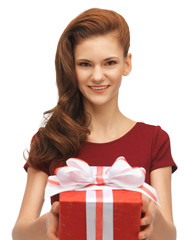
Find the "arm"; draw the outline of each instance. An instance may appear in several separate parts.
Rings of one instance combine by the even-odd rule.
[[[19,215],[13,230],[12,234],[13,240],[44,240],[51,239],[56,240],[60,239],[56,237],[56,230],[58,226],[58,203],[53,204],[52,208],[50,212],[43,215],[43,216],[39,217],[43,203],[44,196],[44,192],[48,176],[42,172],[29,167],[28,170],[28,176],[27,183],[24,196]]]
[[[171,188],[171,167],[167,167],[163,168],[157,169],[151,172],[151,184],[156,190],[159,198],[160,204],[160,208],[153,202],[147,198],[148,197],[143,196],[143,206],[142,211],[143,209],[144,216],[141,220],[141,225],[145,229],[139,233],[139,239],[162,240],[176,240],[176,229],[173,222],[172,211]]]

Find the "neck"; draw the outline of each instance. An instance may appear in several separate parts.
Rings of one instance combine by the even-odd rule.
[[[118,134],[121,134],[121,132],[125,132],[125,123],[127,126],[127,123],[128,119],[121,113],[118,107],[117,101],[116,101],[112,103],[110,102],[103,105],[102,106],[98,105],[85,104],[85,109],[91,116],[91,122],[89,126],[90,131],[91,129],[91,133],[88,137],[88,141],[99,142],[106,142],[114,139],[118,137]]]
[[[93,110],[88,112],[91,114],[91,118],[90,129],[92,131],[100,131],[109,130],[115,126],[113,125],[117,125],[118,120],[122,117],[122,115],[117,106],[115,108],[114,106],[110,108],[102,108],[102,107],[91,109]]]

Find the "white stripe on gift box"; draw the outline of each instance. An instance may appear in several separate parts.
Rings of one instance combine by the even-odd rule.
[[[107,190],[103,190],[103,240],[112,240],[113,238],[113,194],[111,189],[105,189]],[[87,236],[87,240],[96,240],[96,191],[94,190],[90,190],[86,191],[86,226]]]
[[[95,240],[96,234],[96,226],[95,222],[96,220],[96,191],[92,190],[88,190],[87,192],[86,190],[86,224],[87,240]]]
[[[103,240],[112,240],[113,238],[113,193],[111,189],[105,189],[107,190],[103,190]]]

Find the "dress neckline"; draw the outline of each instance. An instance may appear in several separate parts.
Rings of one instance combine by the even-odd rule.
[[[112,144],[118,142],[122,140],[135,131],[136,128],[137,130],[138,125],[142,123],[140,122],[136,122],[134,126],[125,133],[125,134],[118,138],[114,140],[107,142],[102,143],[98,143],[94,142],[86,141],[86,144],[91,145],[107,145]]]

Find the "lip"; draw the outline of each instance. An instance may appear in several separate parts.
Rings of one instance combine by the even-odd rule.
[[[93,86],[88,86],[90,89],[91,90],[96,93],[102,93],[106,91],[109,87],[111,85],[101,85],[97,86],[95,85]]]

